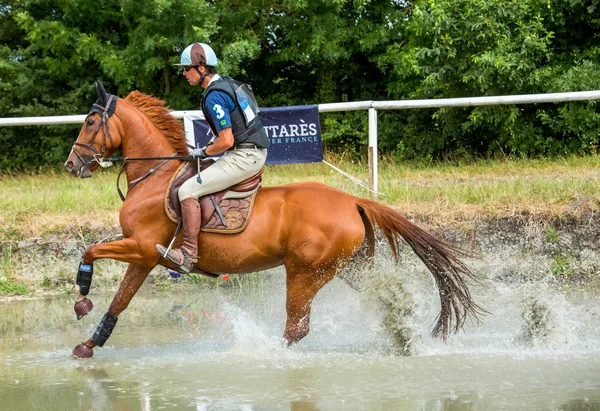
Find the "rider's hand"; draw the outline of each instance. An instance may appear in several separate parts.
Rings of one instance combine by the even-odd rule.
[[[190,154],[191,155],[193,159],[204,159],[208,157],[208,155],[206,152],[206,145],[205,147],[199,148],[197,148],[191,151]]]

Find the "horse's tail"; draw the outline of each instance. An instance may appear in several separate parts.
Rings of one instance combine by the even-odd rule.
[[[395,259],[398,260],[398,250],[402,239],[406,241],[431,272],[437,284],[441,305],[441,310],[432,333],[432,337],[440,337],[445,340],[452,328],[454,334],[461,329],[469,315],[475,319],[488,312],[473,301],[464,278],[478,279],[459,258],[470,256],[468,252],[444,242],[409,221],[404,217],[390,208],[369,200],[359,199],[356,203],[360,213],[365,215],[371,225],[375,222],[384,234],[392,250]],[[372,232],[372,227],[366,227],[367,232]]]

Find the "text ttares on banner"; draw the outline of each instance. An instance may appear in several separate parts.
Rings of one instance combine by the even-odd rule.
[[[318,105],[309,105],[305,106],[297,106],[266,108],[261,108],[259,114],[268,136],[271,144],[268,150],[267,164],[287,164],[296,163],[319,162],[323,161],[323,148],[318,109]],[[206,121],[197,117],[185,116],[184,121],[188,142],[192,143],[192,136],[195,147],[203,147],[210,141],[213,136]]]

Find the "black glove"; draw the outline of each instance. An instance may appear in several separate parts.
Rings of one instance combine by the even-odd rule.
[[[193,159],[204,159],[208,157],[208,155],[206,152],[206,145],[205,147],[199,148],[197,148],[191,151],[190,154]]]

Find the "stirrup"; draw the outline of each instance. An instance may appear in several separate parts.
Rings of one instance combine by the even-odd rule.
[[[197,256],[190,256],[184,248],[180,248],[172,249],[165,255],[167,248],[157,243],[156,248],[160,255],[165,258],[177,265],[180,272],[184,274],[188,274],[192,269],[197,261]]]

